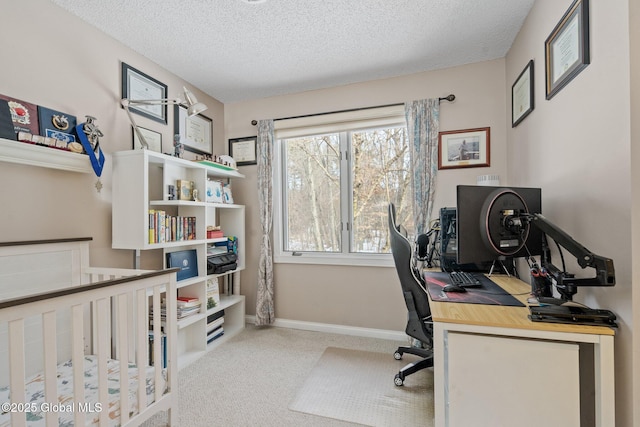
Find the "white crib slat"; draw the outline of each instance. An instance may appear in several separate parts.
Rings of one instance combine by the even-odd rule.
[[[140,325],[147,325],[148,321],[147,300],[146,289],[140,289],[137,291],[136,302],[137,307],[136,314],[137,347],[136,356],[137,354],[136,364],[138,379],[138,388],[137,392],[138,404],[138,411],[141,413],[146,406],[146,386],[145,382],[146,376],[146,372],[145,368],[148,362],[148,329]]]
[[[73,394],[74,402],[79,405],[85,403],[84,374],[84,308],[82,304],[78,304],[71,307],[72,325],[72,357],[73,379]],[[74,426],[85,426],[85,412],[77,410],[74,415]]]
[[[25,403],[25,363],[24,340],[24,319],[18,319],[9,322],[8,326],[9,344],[10,387],[11,393],[10,395],[12,403]],[[11,412],[11,425],[15,427],[22,427],[26,426],[26,414],[23,412]]]
[[[121,415],[120,424],[123,425],[129,420],[129,411],[130,413],[128,394],[129,381],[128,364],[128,330],[127,326],[128,310],[128,295],[124,293],[118,296],[117,312],[118,332],[118,349],[120,364],[120,411]]]
[[[43,350],[44,372],[44,382],[45,400],[48,404],[53,405],[58,403],[57,386],[57,355],[56,332],[56,310],[42,313]],[[44,414],[47,426],[54,427],[58,425],[58,416],[56,411],[48,411]]]
[[[101,298],[96,301],[97,309],[97,353],[98,375],[98,392],[99,402],[108,402],[108,377],[107,360],[109,357],[110,346],[109,341],[110,333],[109,298]],[[108,414],[109,410],[102,410],[99,417],[100,425],[107,426],[109,419]]]
[[[162,341],[161,322],[161,304],[160,287],[156,285],[153,289],[153,323],[154,339],[153,343],[154,347],[154,366],[155,378],[154,382],[155,386],[155,401],[157,402],[162,396],[163,391],[159,386],[162,380],[162,354],[161,345]]]

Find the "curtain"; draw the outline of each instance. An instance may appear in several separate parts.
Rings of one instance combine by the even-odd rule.
[[[435,98],[409,102],[405,103],[405,112],[410,149],[410,155],[413,191],[414,195],[413,211],[415,222],[415,230],[416,236],[428,232],[430,219],[432,214],[438,161],[439,104],[439,99]]]
[[[257,148],[258,187],[259,209],[261,227],[260,260],[259,258],[257,295],[255,324],[258,326],[271,324],[275,321],[272,247],[271,238],[272,216],[272,152],[274,141],[274,120],[259,120],[258,125]]]

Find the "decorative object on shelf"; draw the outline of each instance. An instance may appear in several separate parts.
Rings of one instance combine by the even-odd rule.
[[[439,132],[438,153],[438,169],[449,169],[471,167],[485,167],[490,166],[490,127],[479,128]]]
[[[207,109],[206,105],[197,101],[194,95],[185,87],[183,87],[183,91],[184,99],[180,98],[169,99],[165,98],[159,99],[146,98],[138,99],[124,98],[121,100],[121,104],[125,110],[138,137],[144,149],[149,148],[149,146],[144,136],[140,131],[131,113],[131,108],[138,106],[165,106],[171,104],[179,104],[186,103],[188,107],[182,107],[185,111],[185,115],[192,117]],[[166,123],[166,117],[164,122]]]
[[[167,85],[138,70],[123,62],[122,65],[122,90],[121,99],[141,101],[164,100],[167,96]],[[157,103],[159,102],[150,103],[141,102],[125,107],[129,115],[129,108],[135,113],[164,124],[167,124],[167,104]]]
[[[178,195],[179,200],[183,200],[190,201],[193,199],[193,181],[185,180],[177,180]]]
[[[168,200],[174,200],[176,199],[175,186],[173,185],[168,185]]]
[[[257,136],[251,136],[253,137],[248,137],[229,139],[229,155],[234,158],[238,166],[251,165],[257,164]]]
[[[138,129],[143,136],[148,145],[148,149],[157,152],[162,152],[162,134],[158,132],[153,131],[149,129],[138,127]],[[133,149],[142,149],[143,147],[137,132],[132,127],[133,145]]]
[[[197,250],[193,249],[170,252],[166,254],[166,262],[167,268],[172,268],[177,267],[181,269],[177,273],[177,280],[180,281],[189,278],[198,276]]]
[[[192,192],[193,198],[192,200],[196,202],[199,202],[200,200],[198,197],[198,191],[197,189],[193,189]]]
[[[0,138],[15,140],[17,139],[17,135],[13,123],[10,109],[7,101],[3,99],[0,99]]]
[[[206,289],[207,303],[207,309],[214,308],[220,304],[220,295],[218,279],[217,277],[207,279]]]
[[[173,156],[181,159],[184,152],[184,146],[180,141],[180,135],[176,134],[174,136],[174,141],[173,145],[174,147],[174,151]]]
[[[230,184],[224,184],[223,189],[224,203],[232,204],[234,203]]]
[[[527,64],[514,83],[512,87],[512,127],[515,127],[534,110],[534,62],[532,58]]]
[[[216,180],[207,180],[206,202],[211,203],[224,203],[223,190],[223,182]]]
[[[545,42],[545,54],[546,100],[550,99],[587,67],[590,62],[589,17],[589,0],[575,0],[553,30]]]
[[[204,154],[212,154],[213,150],[212,138],[213,130],[213,124],[212,119],[199,114],[203,109],[192,115],[190,109],[180,105],[175,105],[174,110],[175,115],[174,122],[174,133],[180,136],[180,142],[184,145],[184,149],[195,153]]]
[[[68,145],[69,143],[76,142],[77,135],[76,126],[77,122],[75,116],[55,110],[41,106],[37,106],[38,113],[39,131],[39,136],[54,138],[64,142]]]
[[[98,192],[101,192],[102,185],[100,178],[105,162],[105,157],[99,145],[99,137],[105,136],[103,134],[95,123],[95,118],[91,116],[85,116],[87,122],[77,125],[76,132],[84,150],[86,152],[90,159],[92,167],[98,179],[95,185]]]
[[[10,111],[11,117],[16,134],[21,131],[34,135],[38,135],[40,131],[38,120],[37,105],[4,95],[0,95],[0,99],[7,101],[8,106]],[[16,137],[8,139],[16,139]]]

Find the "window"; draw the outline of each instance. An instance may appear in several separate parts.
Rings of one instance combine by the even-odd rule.
[[[393,116],[387,113],[377,117],[369,110],[366,117],[351,117],[347,120],[317,116],[305,126],[281,127],[276,129],[277,142],[273,157],[277,172],[274,178],[274,218],[275,262],[290,262],[371,265],[391,265],[388,231],[387,207],[389,202],[395,202],[399,217],[408,228],[412,228],[412,198],[408,140],[403,111],[395,107]]]

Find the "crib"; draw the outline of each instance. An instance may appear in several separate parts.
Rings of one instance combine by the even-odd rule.
[[[159,411],[168,411],[167,420],[174,425],[177,417],[174,393],[177,389],[176,317],[176,269],[153,271],[89,267],[89,237],[55,240],[0,243],[0,427],[84,425],[115,426],[137,426]]]

